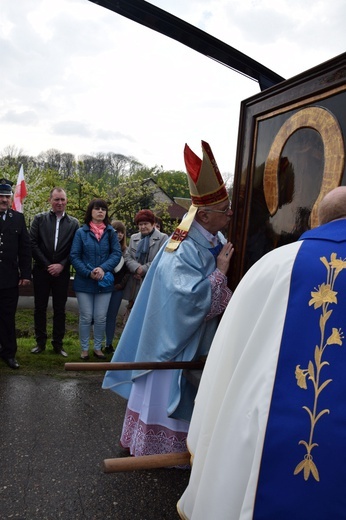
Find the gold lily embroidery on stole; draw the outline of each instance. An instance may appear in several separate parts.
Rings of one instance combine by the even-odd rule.
[[[329,409],[324,409],[318,412],[318,399],[321,393],[333,379],[322,380],[322,370],[324,366],[329,365],[328,361],[323,360],[326,348],[331,345],[337,345],[341,346],[344,338],[342,330],[331,326],[331,332],[328,337],[327,327],[327,323],[332,314],[333,309],[328,308],[332,305],[338,305],[337,293],[334,289],[336,280],[340,272],[346,268],[346,260],[336,259],[336,253],[332,253],[329,262],[326,257],[320,257],[321,261],[327,269],[327,281],[318,286],[318,288],[311,292],[311,298],[309,302],[309,306],[314,306],[314,310],[319,310],[321,313],[319,321],[320,335],[320,345],[316,345],[314,355],[314,361],[310,360],[306,369],[302,369],[298,364],[295,370],[295,376],[297,380],[297,385],[304,390],[308,390],[308,382],[311,381],[314,398],[312,408],[305,406],[302,407],[308,412],[310,423],[310,433],[308,441],[302,439],[298,443],[306,447],[306,453],[303,459],[296,467],[293,474],[296,475],[303,471],[304,479],[306,482],[312,474],[316,481],[320,480],[319,473],[316,465],[313,459],[312,450],[319,445],[313,441],[315,428],[318,421],[326,414],[330,413]]]

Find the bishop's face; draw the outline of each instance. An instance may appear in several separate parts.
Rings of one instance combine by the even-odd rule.
[[[230,201],[226,199],[226,201],[216,204],[212,206],[205,207],[200,209],[199,212],[204,214],[203,215],[202,219],[203,221],[202,225],[210,232],[214,234],[223,229],[228,225],[233,214]]]

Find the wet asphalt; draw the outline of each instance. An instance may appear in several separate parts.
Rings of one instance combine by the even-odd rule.
[[[0,375],[0,520],[14,519],[19,520],[83,520],[178,520],[176,504],[188,482],[189,470],[171,469],[157,469],[116,473],[103,473],[103,459],[127,456],[118,443],[126,405],[126,401],[112,392],[101,388],[103,374],[67,372],[63,377],[43,376],[21,376],[20,370]]]

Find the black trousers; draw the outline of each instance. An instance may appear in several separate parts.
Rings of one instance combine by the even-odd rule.
[[[49,296],[52,295],[53,317],[53,324],[52,343],[54,350],[61,350],[65,333],[66,314],[65,311],[70,273],[69,268],[65,268],[59,276],[55,277],[51,275],[47,271],[34,265],[33,272],[34,300],[35,304],[34,313],[34,322],[36,343],[40,348],[45,348],[47,340],[47,311]]]
[[[11,288],[0,289],[0,356],[4,359],[14,358],[16,354],[17,348],[15,322],[15,318],[19,294],[18,286]]]

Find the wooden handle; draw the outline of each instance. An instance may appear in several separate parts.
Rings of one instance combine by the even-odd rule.
[[[108,459],[103,460],[103,471],[106,473],[121,472],[125,471],[142,470],[157,468],[190,465],[190,452],[181,452],[179,453],[173,453],[141,456],[137,457],[127,457]]]
[[[169,361],[167,362],[113,362],[73,362],[65,363],[65,370],[70,371],[91,371],[124,370],[152,370],[175,369],[203,370],[206,361],[195,361],[177,362]]]

